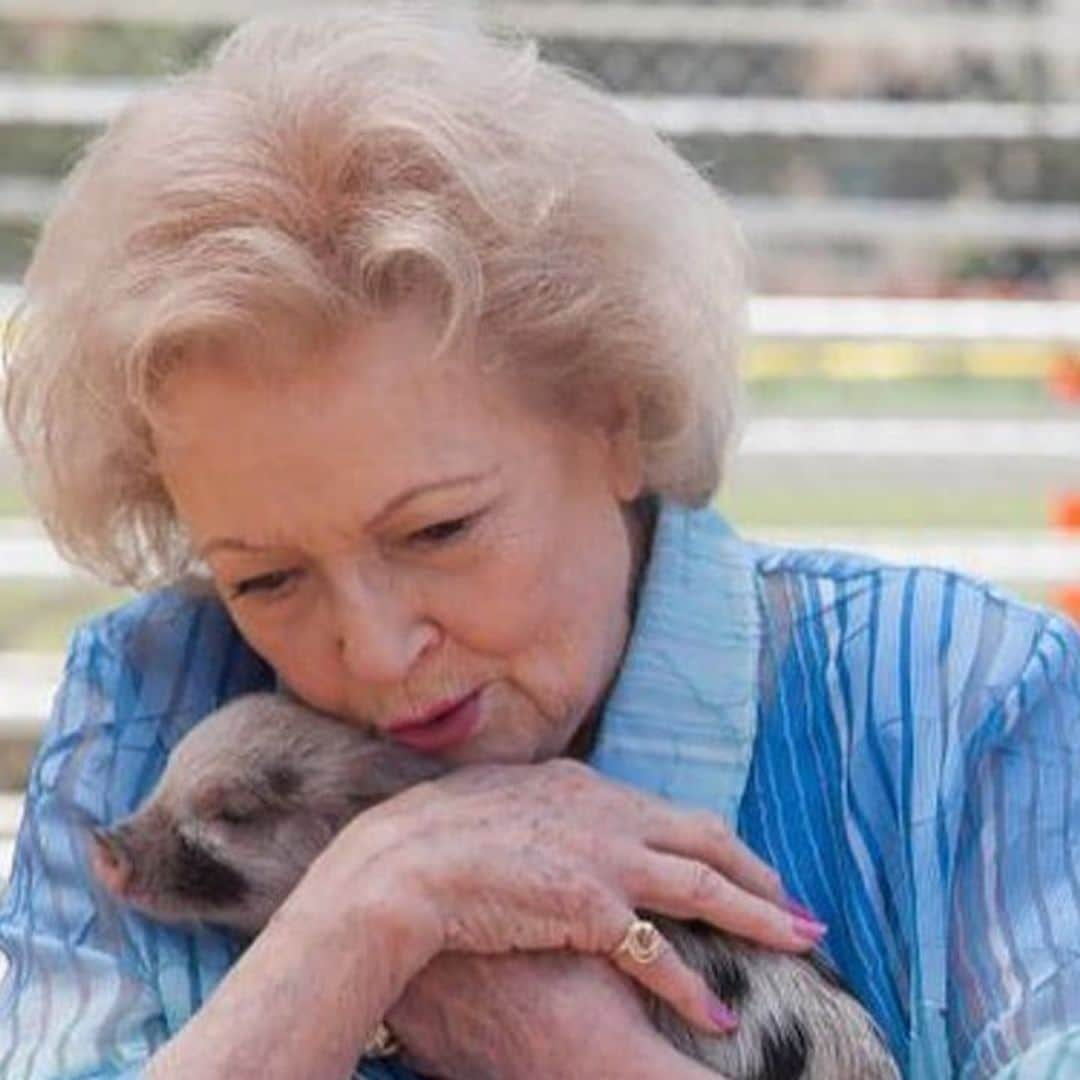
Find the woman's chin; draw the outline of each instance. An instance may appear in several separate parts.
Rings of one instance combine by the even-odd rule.
[[[493,725],[476,732],[472,738],[452,750],[439,755],[441,759],[455,766],[471,764],[536,764],[565,755],[572,742],[574,732],[570,731],[562,737],[556,737],[556,732],[547,726],[540,730],[524,730],[519,727]]]

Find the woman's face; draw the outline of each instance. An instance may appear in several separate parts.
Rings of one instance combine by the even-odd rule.
[[[242,634],[299,697],[315,707],[451,761],[535,761],[561,753],[616,671],[628,631],[632,554],[624,507],[641,488],[636,442],[627,429],[616,435],[559,424],[525,405],[500,377],[477,370],[482,358],[465,346],[432,360],[436,331],[419,313],[405,311],[367,324],[326,353],[304,358],[303,375],[256,379],[239,364],[203,364],[170,377],[163,396],[166,423],[156,437],[159,468],[177,510]]]

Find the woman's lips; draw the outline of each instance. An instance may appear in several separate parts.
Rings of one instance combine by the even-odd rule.
[[[448,708],[425,720],[400,724],[391,728],[388,733],[391,738],[413,749],[423,752],[434,753],[451,748],[463,742],[472,735],[480,720],[480,698],[482,690],[476,690]]]

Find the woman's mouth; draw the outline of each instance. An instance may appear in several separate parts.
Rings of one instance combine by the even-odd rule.
[[[480,699],[483,687],[446,707],[439,709],[424,719],[397,724],[388,730],[389,737],[419,752],[436,753],[449,749],[467,740],[474,732],[480,721]]]

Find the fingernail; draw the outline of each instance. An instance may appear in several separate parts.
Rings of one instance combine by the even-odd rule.
[[[784,908],[790,913],[810,922],[820,922],[816,914],[808,908],[795,900],[785,895],[782,903]]]
[[[707,1002],[707,1012],[710,1020],[722,1033],[730,1033],[738,1027],[738,1018],[735,1013],[717,998],[710,995]]]
[[[815,944],[824,936],[828,929],[827,925],[815,919],[810,919],[802,917],[797,917],[792,920],[792,927],[795,934],[801,938]]]

